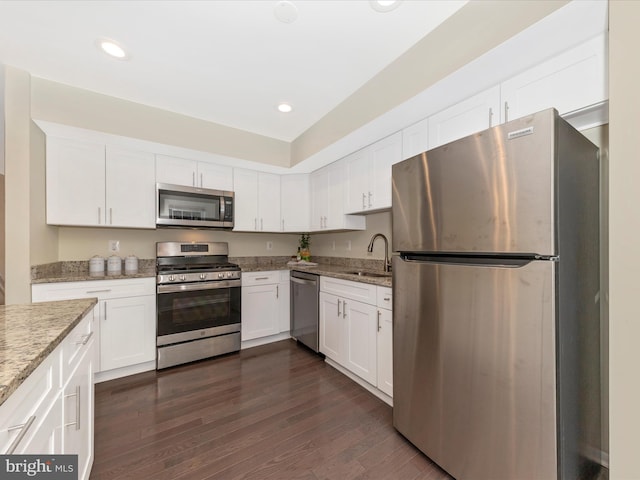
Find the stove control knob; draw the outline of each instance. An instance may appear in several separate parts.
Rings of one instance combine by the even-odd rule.
[[[207,278],[207,274],[205,273],[201,273],[199,277],[201,280],[205,280]]]
[[[230,278],[234,276],[234,272],[227,272],[227,277]]]
[[[180,279],[181,281],[185,281],[186,280],[186,276],[183,274],[184,275],[180,275]]]
[[[173,275],[169,275],[168,278],[169,281],[171,282],[175,281],[175,276]]]
[[[218,273],[218,278],[224,278],[224,273]]]

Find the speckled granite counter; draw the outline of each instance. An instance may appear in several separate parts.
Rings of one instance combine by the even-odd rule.
[[[48,264],[31,266],[31,284],[101,280],[111,280],[135,278],[155,277],[155,259],[140,259],[137,273],[123,273],[120,275],[111,275],[93,276],[89,275],[89,270],[88,261],[61,261]]]
[[[360,259],[336,257],[313,257],[312,261],[319,264],[316,266],[308,266],[286,265],[291,257],[234,257],[229,260],[238,264],[245,272],[280,270],[285,269],[302,271],[341,279],[382,286],[392,287],[392,281],[391,275],[380,277],[368,277],[346,272],[361,271],[368,271],[382,274],[384,261],[380,260]]]
[[[0,406],[41,363],[92,308],[97,303],[97,299],[89,299],[49,302],[26,305],[16,305],[0,306]]]

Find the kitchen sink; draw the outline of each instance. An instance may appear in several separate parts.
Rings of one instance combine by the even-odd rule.
[[[374,272],[359,270],[355,270],[353,271],[347,271],[343,273],[347,274],[356,275],[364,277],[390,277],[393,275],[389,272]]]

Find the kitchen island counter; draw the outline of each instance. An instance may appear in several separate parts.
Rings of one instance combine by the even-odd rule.
[[[89,299],[45,302],[33,304],[0,306],[0,405],[6,400],[90,311],[98,303],[96,298]]]

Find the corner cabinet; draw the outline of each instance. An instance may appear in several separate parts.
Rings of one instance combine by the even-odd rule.
[[[152,153],[131,151],[99,144],[54,137],[46,137],[46,214],[47,224],[58,225],[145,228],[155,228],[155,168],[154,157]]]
[[[155,278],[136,278],[138,279],[101,280],[78,282],[67,282],[47,284],[36,284],[32,286],[32,302],[98,297],[98,324],[96,335],[99,339],[99,355],[95,367],[97,381],[108,380],[155,369],[156,351],[156,321]]]
[[[320,283],[319,324],[319,336],[320,352],[325,355],[328,363],[346,373],[388,403],[392,402],[392,380],[390,288],[321,276]],[[377,307],[381,296],[382,307]]]
[[[402,159],[402,133],[398,132],[344,158],[345,168],[345,185],[346,213],[370,213],[391,208],[391,166]]]

